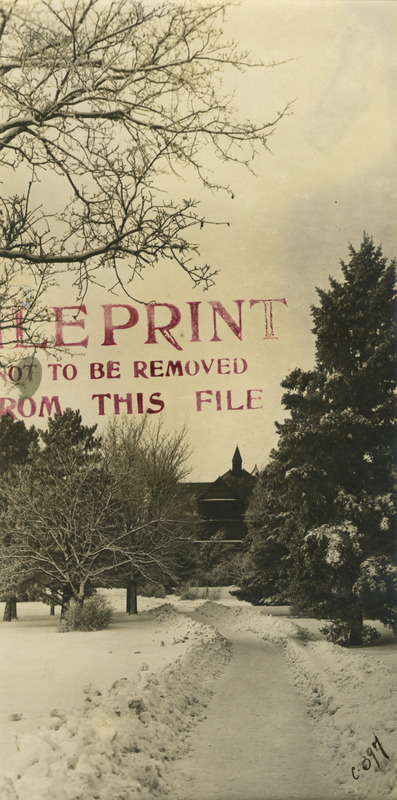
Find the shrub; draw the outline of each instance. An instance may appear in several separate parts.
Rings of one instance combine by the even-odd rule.
[[[346,622],[335,622],[320,629],[320,633],[323,634],[326,640],[344,647],[350,647],[350,624]],[[380,638],[380,634],[373,626],[364,625],[363,627],[362,634],[363,646],[368,645]]]
[[[305,627],[299,627],[296,634],[296,639],[304,644],[305,644],[311,639],[311,635],[309,630]]]
[[[199,599],[212,600],[214,601],[219,600],[221,593],[220,588],[212,587],[207,588],[205,587],[189,586],[181,590],[181,594],[180,596],[181,600],[197,600]]]
[[[162,598],[166,598],[166,590],[163,584],[156,582],[147,582],[144,584],[138,586],[140,596]]]
[[[101,595],[94,595],[81,604],[71,600],[68,608],[60,625],[61,632],[74,631],[86,631],[101,630],[107,628],[111,621],[113,614],[113,609],[108,599]]]

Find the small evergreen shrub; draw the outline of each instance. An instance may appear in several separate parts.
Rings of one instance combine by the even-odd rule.
[[[86,599],[83,604],[78,603],[72,599],[62,621],[61,619],[60,629],[62,632],[75,631],[88,631],[101,630],[107,628],[111,621],[113,614],[113,609],[108,599],[103,596],[98,594]]]
[[[211,587],[207,588],[205,587],[189,586],[182,591],[180,596],[181,600],[196,600],[201,599],[214,601],[219,600],[221,594],[221,590],[216,587]]]
[[[166,597],[166,590],[163,584],[156,582],[149,582],[138,586],[138,591],[141,596],[149,597],[164,598]]]
[[[380,633],[374,626],[364,625],[363,634],[363,645],[369,645],[381,637]]]
[[[299,627],[296,634],[296,639],[304,644],[306,644],[311,638],[310,631],[305,627]]]
[[[346,622],[335,622],[320,629],[320,633],[324,636],[326,640],[344,647],[350,647],[350,624]],[[378,639],[381,635],[373,626],[363,625],[362,636],[363,646],[369,645]]]

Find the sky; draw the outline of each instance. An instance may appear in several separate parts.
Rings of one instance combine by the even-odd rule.
[[[72,368],[63,373],[42,361],[43,379],[35,397],[58,394],[64,406],[80,407],[85,423],[98,423],[100,430],[114,411],[114,394],[132,394],[133,411],[153,393],[160,392],[165,408],[157,415],[173,430],[186,424],[192,452],[190,480],[213,480],[230,468],[233,451],[238,444],[246,470],[264,466],[277,440],[274,422],[284,419],[280,383],[293,367],[310,368],[314,362],[314,337],[311,331],[310,305],[316,302],[316,287],[327,288],[329,276],[340,277],[340,259],[348,260],[348,243],[359,248],[365,230],[391,259],[396,253],[396,85],[395,81],[397,3],[380,0],[314,0],[245,0],[229,10],[224,28],[226,38],[236,38],[258,61],[279,66],[256,67],[243,74],[233,72],[225,81],[225,91],[235,91],[235,102],[241,117],[268,122],[288,102],[292,102],[291,113],[281,120],[269,142],[269,151],[258,154],[252,175],[237,164],[226,167],[213,161],[213,169],[233,187],[234,199],[224,194],[213,195],[190,183],[189,195],[200,198],[205,215],[230,224],[204,227],[197,236],[203,257],[219,271],[215,286],[206,292],[192,287],[187,276],[167,264],[148,274],[134,291],[138,299],[175,304],[181,312],[181,322],[174,332],[182,351],[160,337],[159,343],[147,345],[146,308],[139,306],[140,321],[134,329],[116,331],[117,346],[104,348],[102,304],[129,302],[120,295],[116,299],[97,287],[88,293],[84,335],[90,335],[85,355],[64,358],[63,364],[74,363],[78,374],[71,380]],[[242,340],[218,317],[217,330],[220,341],[213,341],[211,300],[221,302],[235,322],[239,322],[237,300],[242,300]],[[118,361],[121,378],[89,378],[90,363],[111,361]],[[250,304],[251,299],[285,299],[273,304],[274,338],[266,338],[264,303]],[[188,302],[200,301],[200,342],[192,341]],[[134,361],[160,361],[152,378],[134,377]],[[184,375],[163,377],[168,361],[181,359]],[[92,395],[109,392],[113,397],[104,401],[105,415],[99,415],[99,400]],[[49,304],[65,305],[64,291],[54,290]],[[116,325],[126,320],[124,309],[114,311]],[[190,370],[198,375],[186,375],[186,361]]]

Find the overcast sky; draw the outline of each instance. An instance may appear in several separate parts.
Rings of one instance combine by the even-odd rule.
[[[191,287],[188,279],[168,267],[154,272],[136,288],[142,299],[173,303],[184,310],[181,334],[182,353],[166,343],[145,346],[144,310],[142,314],[142,331],[119,331],[117,348],[101,348],[103,337],[99,305],[110,300],[99,288],[89,294],[87,328],[91,338],[87,354],[76,361],[79,371],[78,380],[54,384],[47,373],[37,394],[60,394],[64,406],[81,407],[86,422],[99,422],[97,401],[91,399],[93,392],[161,392],[166,405],[161,415],[172,428],[187,423],[193,451],[191,479],[212,480],[229,468],[234,449],[238,443],[246,469],[264,465],[276,440],[274,421],[283,419],[280,382],[293,366],[311,367],[314,357],[314,338],[311,332],[310,305],[316,300],[315,286],[326,288],[329,274],[339,277],[339,258],[348,259],[348,242],[359,248],[364,229],[382,244],[385,256],[392,257],[397,253],[395,238],[396,204],[395,54],[397,6],[395,2],[357,0],[353,2],[245,0],[228,14],[225,31],[265,63],[284,62],[276,68],[254,69],[243,76],[232,75],[236,98],[241,116],[268,121],[289,101],[294,101],[292,114],[281,121],[269,144],[271,152],[261,152],[255,164],[256,177],[235,166],[226,176],[235,191],[235,200],[222,196],[206,198],[203,213],[230,222],[230,227],[206,227],[201,231],[203,256],[220,271],[215,288],[206,293]],[[132,379],[131,361],[180,359],[185,361],[217,358],[246,359],[247,371],[239,376],[200,373],[196,377]],[[209,300],[220,300],[237,320],[236,299],[243,299],[243,339],[241,343],[221,320],[218,327],[222,342],[211,342]],[[264,314],[260,307],[247,308],[250,299],[286,298],[288,305],[274,304],[275,341],[264,340]],[[119,359],[123,378],[109,381],[88,381],[88,362]],[[203,341],[190,343],[186,301],[202,300]],[[232,406],[246,405],[249,390],[262,390],[263,409],[226,409],[228,389]],[[196,410],[196,391],[213,390],[212,402],[204,404],[201,413]],[[64,296],[54,293],[54,304],[63,305]],[[216,408],[216,391],[220,391],[222,411]],[[191,185],[188,192],[203,197],[202,191]],[[222,175],[223,166],[214,164]]]

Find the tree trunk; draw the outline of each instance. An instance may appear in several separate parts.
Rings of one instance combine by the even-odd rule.
[[[64,586],[62,591],[61,614],[61,620],[64,619],[65,614],[67,610],[71,599],[73,595],[72,589],[69,584]]]
[[[10,622],[14,619],[17,619],[17,599],[14,595],[14,597],[10,597],[6,599],[3,617],[3,621]]]
[[[363,640],[362,636],[363,630],[363,615],[361,610],[355,610],[352,615],[350,622],[350,629],[349,642],[350,646],[363,646]]]
[[[3,621],[6,622],[11,622],[12,617],[11,616],[11,608],[10,599],[6,599],[3,617]]]
[[[50,614],[51,616],[55,615],[55,605],[56,604],[52,603],[50,605]]]
[[[15,596],[11,598],[11,618],[13,619],[17,619],[17,599]]]
[[[12,618],[11,613],[11,599],[7,598],[5,602],[5,605],[3,617],[3,621],[7,622],[11,622]]]
[[[17,612],[17,597],[7,597],[5,607],[4,606],[3,622],[10,622],[14,619],[18,619]]]
[[[85,598],[85,582],[82,582],[79,587],[79,592],[76,601],[79,605],[79,606],[83,606]]]
[[[127,585],[126,606],[126,614],[138,614],[137,601],[137,584],[135,580],[131,579]]]

